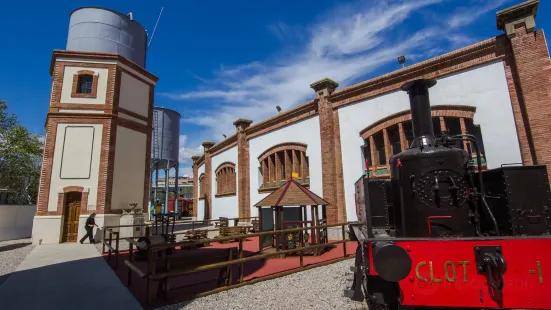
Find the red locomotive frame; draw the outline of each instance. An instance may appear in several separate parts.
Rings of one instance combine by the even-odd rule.
[[[401,305],[413,307],[453,307],[535,309],[551,309],[551,235],[542,237],[519,237],[452,239],[425,239],[399,238],[385,239],[406,250],[412,261],[411,268],[408,276],[399,282]],[[495,290],[489,285],[488,274],[477,271],[476,249],[482,247],[499,247],[508,267],[503,275],[503,289]],[[373,261],[372,243],[384,240],[378,238],[367,241],[367,256],[369,263],[369,276],[378,276]]]

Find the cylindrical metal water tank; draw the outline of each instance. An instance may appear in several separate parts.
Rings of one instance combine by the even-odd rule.
[[[153,116],[153,123],[152,148],[151,155],[153,163],[158,162],[156,166],[160,169],[166,169],[166,162],[169,161],[171,166],[178,164],[179,154],[179,141],[180,123],[181,115],[177,112],[173,110],[161,107],[154,107]]]
[[[126,15],[116,11],[104,8],[96,7],[81,7],[73,11],[70,16],[70,22],[66,49],[76,51],[100,52],[109,53],[116,53],[132,61],[145,69],[146,52],[147,48],[147,34],[144,28],[137,22],[132,19],[130,14]]]

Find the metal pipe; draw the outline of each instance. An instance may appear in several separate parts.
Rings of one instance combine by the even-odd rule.
[[[418,79],[408,82],[401,86],[402,90],[407,92],[409,96],[414,136],[413,142],[410,148],[427,145],[434,145],[435,140],[430,105],[429,94],[428,89],[436,84],[436,79]]]
[[[155,199],[152,199],[152,193],[153,175],[154,174],[153,165],[150,165],[150,178],[148,194],[148,204],[147,208],[148,220],[151,220],[151,207],[152,201]]]
[[[156,207],[158,199],[158,173],[158,163],[156,163],[155,166],[155,187],[153,203],[154,203],[154,208],[157,208]],[[156,209],[155,209],[154,209],[154,213],[156,213]]]
[[[181,210],[178,209],[178,200],[180,196],[179,191],[178,180],[179,182],[179,163],[177,163],[175,169],[175,190],[174,188],[175,196],[175,213],[177,214],[181,214]]]
[[[168,213],[168,208],[169,186],[169,182],[170,160],[167,160],[167,163],[165,173],[165,199],[164,212],[162,213]]]

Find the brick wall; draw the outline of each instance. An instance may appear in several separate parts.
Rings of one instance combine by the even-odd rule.
[[[197,161],[198,163],[199,156],[194,156],[192,157],[193,163],[193,199],[192,213],[193,217],[197,217],[198,215],[198,205],[199,187],[199,183],[198,166]]]
[[[327,222],[330,224],[338,222],[339,213],[338,210],[336,185],[337,181],[336,176],[336,168],[335,135],[333,110],[331,104],[326,96],[320,96],[318,102],[318,110],[319,116],[322,158],[322,180],[323,198],[330,203],[326,208]]]
[[[250,185],[249,178],[250,174],[249,143],[246,132],[247,126],[248,128],[253,121],[241,119],[234,122],[237,132],[238,158],[237,184],[238,186],[238,217],[243,218],[250,217]]]
[[[204,179],[205,189],[204,193],[205,193],[204,199],[205,201],[205,219],[212,219],[212,188],[213,184],[212,175],[212,154],[210,153],[210,149],[215,144],[212,142],[205,142],[201,145],[204,147],[205,169],[205,175]]]
[[[527,144],[532,146],[532,160],[534,164],[546,164],[548,172],[551,178],[551,148],[548,147],[551,142],[551,137],[549,133],[551,132],[551,95],[550,91],[551,75],[551,63],[543,30],[528,32],[524,24],[515,29],[515,36],[510,40],[516,73],[512,69],[512,75],[518,78],[518,87],[515,94],[519,97],[520,107],[524,108],[525,122],[528,129]]]

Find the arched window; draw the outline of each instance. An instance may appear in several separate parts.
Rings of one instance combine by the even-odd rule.
[[[230,162],[224,162],[215,170],[216,180],[216,197],[225,196],[231,196],[236,194],[236,179],[235,164]]]
[[[363,158],[369,162],[370,169],[367,173],[375,177],[387,178],[390,176],[389,161],[392,156],[409,148],[413,140],[413,131],[410,110],[406,110],[395,114],[380,120],[369,126],[360,132],[360,136],[364,139]],[[432,119],[435,136],[440,137],[445,130],[450,135],[454,135],[464,133],[475,135],[479,144],[481,156],[482,169],[486,169],[486,159],[484,155],[484,148],[480,126],[473,123],[473,119],[476,107],[460,106],[439,105],[431,107]],[[478,159],[475,150],[470,144],[470,142],[458,142],[457,147],[463,148],[472,155],[473,160],[476,165]]]
[[[310,181],[309,176],[309,161],[306,152],[307,145],[300,143],[286,143],[273,146],[264,152],[258,157],[259,163],[260,186],[259,191],[269,191],[278,188],[291,178],[294,172],[297,176],[297,181],[304,186],[309,186]]]
[[[72,93],[71,94],[72,97],[87,98],[96,98],[97,94],[97,90],[98,76],[94,71],[86,70],[79,70],[73,77]]]
[[[199,177],[199,199],[204,199],[204,198],[206,195],[206,180],[205,175],[203,172]]]

